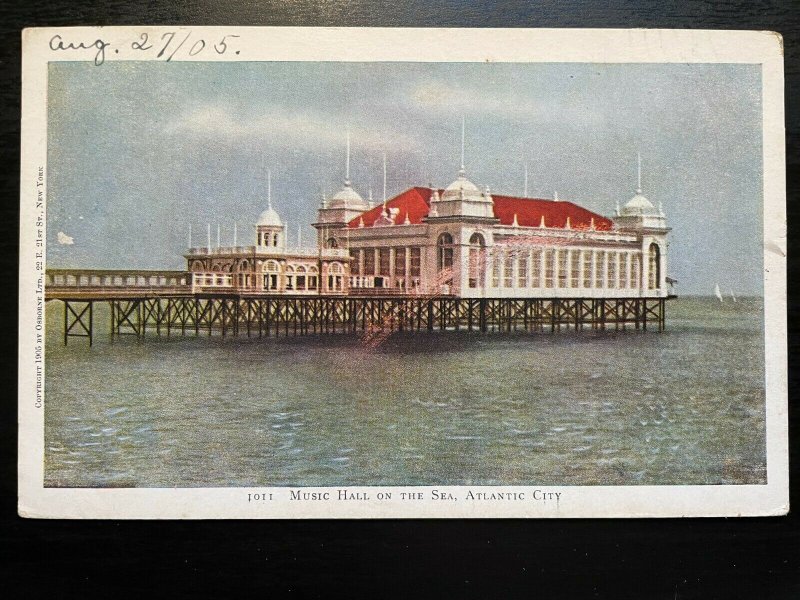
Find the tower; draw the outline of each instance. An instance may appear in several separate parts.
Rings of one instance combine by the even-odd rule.
[[[319,232],[318,238],[321,246],[326,244],[327,231],[345,228],[348,222],[356,218],[370,208],[367,202],[353,189],[350,179],[350,139],[348,131],[346,142],[346,163],[344,184],[342,189],[329,199],[324,199],[318,211],[317,223],[312,224]]]
[[[667,224],[660,202],[657,209],[642,193],[642,180],[641,155],[637,152],[637,185],[634,196],[617,211],[614,220],[615,228],[619,231],[636,235],[638,244],[641,249],[641,279],[638,283],[644,295],[666,296],[668,292],[666,282],[667,258],[667,235],[670,230]]]
[[[278,248],[283,249],[286,245],[286,236],[285,227],[276,211],[273,209],[271,199],[271,173],[269,170],[267,174],[268,207],[260,215],[256,224],[256,245],[261,248]]]
[[[634,196],[618,210],[614,220],[619,230],[635,230],[652,229],[667,230],[666,219],[659,205],[658,209],[643,195],[642,186],[641,156],[637,152],[637,185]]]
[[[474,183],[467,179],[464,163],[465,121],[462,117],[461,152],[461,165],[456,180],[451,183],[436,202],[435,211],[436,217],[429,216],[428,221],[432,218],[445,219],[455,217],[470,217],[480,219],[495,219],[492,197],[488,189],[482,192]]]

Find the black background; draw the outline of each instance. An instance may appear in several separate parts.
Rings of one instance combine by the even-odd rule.
[[[146,595],[160,597],[363,597],[357,588],[370,584],[374,597],[508,598],[800,598],[800,533],[797,516],[753,519],[376,521],[319,521],[83,522],[22,520],[16,516],[16,294],[19,182],[20,29],[29,26],[180,24],[241,25],[523,27],[637,27],[775,30],[784,36],[786,63],[787,154],[789,241],[790,436],[795,441],[798,424],[792,405],[797,388],[794,352],[797,345],[795,233],[800,156],[798,152],[798,6],[792,2],[631,1],[455,2],[354,1],[341,3],[296,1],[223,1],[70,2],[52,1],[0,4],[0,255],[4,281],[0,316],[2,412],[0,416],[2,527],[0,534],[0,588],[6,597],[78,597]],[[791,444],[792,501],[797,502],[797,443]],[[424,44],[424,37],[408,42]]]

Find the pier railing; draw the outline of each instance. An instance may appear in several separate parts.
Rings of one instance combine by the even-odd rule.
[[[285,257],[287,254],[295,256],[312,257],[318,257],[322,252],[326,259],[335,258],[346,260],[350,259],[349,250],[340,248],[336,249],[326,248],[323,250],[317,247],[283,247],[255,246],[252,245],[248,246],[191,247],[188,253],[191,255],[211,255],[252,254],[259,256],[270,257],[268,256]]]
[[[71,298],[98,298],[137,295],[168,295],[185,294],[191,291],[190,274],[184,271],[166,270],[114,270],[92,269],[47,269],[45,275],[45,299],[70,297]]]

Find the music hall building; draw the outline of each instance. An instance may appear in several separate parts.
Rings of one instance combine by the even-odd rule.
[[[430,294],[467,298],[667,298],[667,223],[659,202],[657,209],[641,192],[641,167],[636,192],[612,217],[604,217],[567,200],[519,197],[494,193],[469,181],[463,165],[452,183],[445,188],[413,187],[375,206],[364,200],[349,181],[349,143],[348,166],[343,188],[329,199],[323,197],[314,226],[317,230],[317,246],[312,248],[289,248],[286,242],[286,227],[273,207],[268,189],[268,205],[255,224],[256,245],[211,248],[210,230],[207,247],[192,247],[186,255],[193,290],[249,294],[324,295],[377,295]]]

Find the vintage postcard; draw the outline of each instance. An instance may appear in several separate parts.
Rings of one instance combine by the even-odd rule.
[[[768,31],[114,27],[25,30],[23,40],[19,382],[19,511],[23,516],[62,518],[311,518],[596,517],[781,515],[788,511],[787,383],[783,63],[781,37]]]

